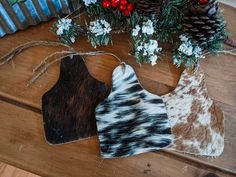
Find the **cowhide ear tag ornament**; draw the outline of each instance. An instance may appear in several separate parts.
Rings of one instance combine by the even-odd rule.
[[[175,138],[172,145],[170,149],[181,152],[188,153],[196,155],[209,156],[218,156],[222,154],[224,147],[224,117],[222,111],[214,104],[213,100],[209,97],[208,92],[205,81],[204,74],[199,65],[192,73],[187,72],[187,70],[184,71],[176,88],[173,92],[163,96],[164,102],[166,103],[168,115]]]
[[[107,158],[126,157],[156,150],[168,147],[171,143],[173,138],[171,131],[169,120],[168,120],[166,108],[161,97],[152,94],[142,88],[132,67],[128,65],[120,65],[113,71],[112,80],[112,90],[108,98],[99,104],[96,109],[96,114],[98,134],[100,145],[101,154],[103,158]]]
[[[43,95],[42,100],[42,108],[44,124],[45,134],[47,141],[52,144],[59,144],[81,139],[86,138],[97,135],[96,123],[95,114],[95,109],[99,102],[103,101],[108,95],[110,91],[110,87],[92,77],[89,72],[83,60],[80,55],[74,55],[76,56],[63,58],[61,62],[60,72],[60,76],[58,81],[52,89]]]

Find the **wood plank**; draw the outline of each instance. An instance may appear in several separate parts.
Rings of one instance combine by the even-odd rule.
[[[235,56],[225,55],[221,55],[217,56],[208,56],[206,60],[202,60],[201,65],[204,70],[206,74],[207,83],[210,94],[214,99],[223,103],[225,103],[235,107],[236,105],[236,68],[235,70],[236,64],[236,58]],[[221,6],[223,7],[225,19],[227,20],[227,27],[230,33],[230,37],[233,39],[236,39],[236,27],[235,29],[236,23],[236,12],[235,8],[227,6]]]
[[[26,82],[32,75],[32,70],[44,57],[57,50],[62,50],[62,48],[37,47],[24,52],[16,57],[14,64],[4,66],[0,68],[0,96],[14,100],[39,109],[41,104],[41,96],[54,85],[58,78],[59,67],[56,65],[49,70],[36,84],[29,88],[26,87]],[[219,55],[221,57],[209,57],[201,63],[203,68],[206,73],[207,83],[211,96],[216,100],[226,105],[223,110],[226,114],[226,130],[234,130],[236,129],[235,120],[236,114],[234,110],[236,103],[235,82],[236,84],[236,62],[235,57]],[[127,35],[117,35],[113,37],[115,45],[110,47],[103,47],[99,49],[112,51],[124,59],[128,63],[134,67],[143,86],[148,90],[157,94],[161,94],[169,92],[177,83],[182,69],[177,69],[171,64],[169,60],[163,60],[159,62],[157,66],[153,67],[146,65],[141,67],[135,63],[134,59],[127,55],[129,48],[126,40],[120,40],[127,38]],[[27,41],[36,40],[55,40],[55,36],[48,31],[51,23],[42,24],[36,27],[33,27],[26,31],[22,31],[16,34],[0,39],[0,55],[4,54],[12,48]],[[236,172],[235,145],[236,138],[232,135],[234,131],[230,131],[226,136],[226,148],[223,156],[217,159],[213,159],[199,158],[181,154],[175,154],[182,157],[203,163],[206,161],[210,165]],[[100,56],[101,57],[90,57],[87,61],[87,65],[93,76],[99,80],[109,83],[111,82],[111,73],[117,63],[113,58]],[[228,27],[233,37],[236,38],[235,20],[236,16],[235,9],[226,6],[222,6],[225,8],[224,14],[228,23]],[[89,43],[87,43],[85,38],[82,38],[74,47],[80,51],[87,51],[92,49]],[[168,53],[165,58],[171,58]],[[11,162],[18,161],[17,157]]]
[[[20,169],[4,163],[0,162],[0,176],[3,177],[39,177],[39,176],[26,171]]]
[[[0,135],[4,134],[1,139],[0,144],[0,158],[15,165],[43,176],[64,176],[68,177],[77,176],[90,177],[92,176],[97,177],[101,176],[108,177],[112,176],[121,177],[158,176],[165,177],[169,176],[178,177],[193,177],[197,176],[202,177],[209,173],[213,173],[219,176],[224,177],[235,176],[232,174],[223,172],[219,170],[203,166],[198,167],[198,164],[185,163],[169,155],[164,155],[160,152],[152,153],[147,153],[133,157],[109,160],[102,160],[99,154],[98,142],[96,138],[92,138],[86,141],[79,141],[69,144],[57,146],[52,146],[46,143],[43,134],[43,124],[41,115],[28,110],[23,109],[4,102],[0,101],[0,122]]]

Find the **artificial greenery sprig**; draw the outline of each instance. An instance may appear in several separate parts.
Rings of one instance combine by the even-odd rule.
[[[186,18],[186,14],[189,5],[192,0],[163,0],[163,3],[160,14],[151,14],[147,16],[139,13],[134,9],[126,14],[124,10],[121,10],[120,5],[122,5],[121,0],[116,0],[119,4],[119,8],[111,4],[113,0],[83,0],[85,8],[87,12],[89,21],[87,27],[83,28],[75,24],[71,26],[72,31],[67,33],[59,34],[59,39],[61,42],[69,44],[74,42],[74,39],[83,34],[87,35],[88,39],[94,48],[101,45],[107,45],[112,42],[111,37],[111,33],[115,31],[117,33],[126,31],[131,35],[131,41],[132,51],[131,53],[139,64],[144,63],[155,65],[162,53],[162,49],[159,45],[159,42],[167,42],[174,46],[175,43],[179,43],[173,55],[173,62],[178,67],[183,64],[186,67],[192,67],[203,57],[202,52],[209,51],[216,54],[222,46],[224,40],[227,38],[226,27],[224,19],[222,17],[222,23],[216,23],[221,26],[217,29],[217,33],[212,34],[212,40],[204,44],[201,44],[191,39],[184,40],[183,35],[180,41],[175,37],[184,32],[183,20]],[[138,3],[138,0],[124,0],[126,3],[126,11],[128,8],[128,4]],[[57,33],[59,28],[58,27],[53,31]],[[189,37],[194,39],[191,35]]]
[[[84,31],[84,29],[77,24],[72,21],[74,20],[67,18],[64,18],[60,19],[56,22],[53,24],[52,31],[57,35],[60,42],[67,44],[72,44],[77,40]]]
[[[130,22],[132,29],[131,28],[132,46],[132,51],[131,53],[135,56],[136,60],[136,62],[140,64],[143,63],[148,63],[152,65],[155,65],[157,60],[159,57],[161,53],[162,49],[158,46],[158,42],[156,36],[157,20],[154,16],[150,17],[140,16],[136,13],[135,13],[131,16],[130,21]]]
[[[87,31],[88,29],[87,36],[88,34],[88,39],[91,43],[94,48],[96,48],[98,46],[104,45],[108,45],[111,41],[111,36],[110,34],[111,30],[112,30],[110,25],[106,20],[102,19],[96,19],[98,20],[91,21],[89,25]]]
[[[169,1],[166,1],[163,5],[159,18],[159,21],[157,30],[159,34],[158,37],[161,42],[173,42],[174,35],[180,31],[182,27],[182,23],[181,22],[186,10],[187,10],[187,5],[189,1],[190,0],[173,0]]]
[[[188,38],[183,34],[181,35],[180,36],[180,43],[178,47],[174,52],[173,57],[173,64],[177,65],[176,66],[176,67],[180,67],[183,63],[184,64],[186,68],[190,68],[195,66],[198,62],[200,59],[204,58],[203,51],[204,50],[200,47],[190,39]]]

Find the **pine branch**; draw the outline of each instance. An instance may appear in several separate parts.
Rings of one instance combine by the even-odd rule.
[[[181,22],[185,11],[187,6],[188,0],[173,0],[171,1],[166,2],[163,5],[159,19],[159,23],[158,27],[160,30],[159,40],[163,42],[172,42],[173,40],[173,34],[174,34],[180,31],[182,27]],[[165,29],[167,30],[162,30]]]

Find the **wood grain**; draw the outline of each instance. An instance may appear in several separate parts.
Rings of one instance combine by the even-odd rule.
[[[12,105],[4,102],[0,101],[1,112],[0,117],[0,134],[6,134],[1,138],[0,145],[0,159],[4,160],[12,164],[36,173],[43,176],[78,177],[78,176],[85,177],[109,177],[113,176],[120,177],[130,177],[153,176],[168,177],[166,176],[179,177],[193,177],[197,176],[202,177],[206,174],[213,173],[221,177],[235,176],[232,174],[220,172],[221,170],[205,167],[207,166],[198,167],[189,163],[184,162],[171,156],[166,156],[161,153],[148,153],[128,158],[124,158],[109,160],[102,160],[99,155],[98,138],[92,138],[86,141],[79,141],[69,144],[57,146],[52,146],[47,144],[43,135],[43,123],[41,115]],[[23,126],[17,126],[21,124]]]
[[[7,164],[0,162],[0,176],[3,177],[39,177],[39,176],[25,171]]]
[[[236,174],[236,154],[235,156],[236,142],[235,132],[236,126],[236,63],[235,57],[223,55],[217,56],[209,56],[200,63],[206,74],[207,85],[211,96],[222,107],[225,114],[226,133],[225,150],[222,156],[216,159],[209,159],[177,153],[170,151],[155,153],[143,154],[137,166],[135,164],[139,156],[122,160],[106,162],[98,172],[97,176],[104,174],[114,176],[113,171],[119,175],[128,176],[140,176],[139,172],[146,168],[146,163],[149,159],[154,162],[156,170],[153,175],[163,174],[161,176],[190,176],[177,170],[189,163],[191,170],[192,177],[202,175],[202,170],[197,168],[199,166],[204,169],[209,168],[218,171],[228,172]],[[0,118],[5,121],[13,119],[13,121],[0,125],[2,127],[0,131],[4,138],[0,140],[0,158],[23,168],[29,169],[40,174],[55,176],[62,172],[60,169],[62,163],[70,164],[66,168],[63,174],[68,176],[78,173],[88,170],[88,174],[92,174],[90,166],[97,164],[100,159],[96,140],[94,139],[56,147],[48,146],[45,142],[42,132],[42,117],[34,112],[18,110],[15,106],[6,106],[0,105]],[[59,65],[56,65],[51,68],[31,87],[27,88],[26,83],[33,75],[32,70],[43,58],[54,52],[63,50],[63,48],[36,47],[22,53],[15,58],[15,61],[0,68],[0,96],[12,103],[25,107],[30,106],[39,112],[41,108],[41,96],[55,84],[59,76]],[[157,66],[153,67],[148,65],[138,66],[132,57],[127,55],[130,49],[129,45],[126,39],[128,35],[122,34],[113,36],[114,46],[104,47],[98,49],[112,51],[134,67],[141,83],[145,89],[153,93],[164,94],[173,89],[177,84],[180,74],[183,69],[177,69],[171,64],[170,60],[171,56],[167,53],[163,60],[159,61]],[[0,39],[0,55],[7,53],[10,49],[28,41],[37,40],[55,40],[55,36],[48,30],[53,22],[49,22],[12,35]],[[118,63],[111,57],[98,56],[100,57],[89,57],[86,62],[90,73],[97,79],[110,85],[112,71]],[[228,23],[228,28],[233,38],[236,38],[236,9],[224,5],[224,14]],[[79,51],[85,51],[94,50],[84,37],[73,46]],[[20,146],[19,142],[22,142],[27,147],[24,154],[16,152]],[[165,162],[169,166],[161,169],[158,163],[163,164]],[[78,164],[74,156],[82,159]],[[25,117],[20,122],[16,119],[20,117]],[[28,133],[23,134],[26,128]],[[40,140],[34,141],[37,136]],[[164,160],[162,161],[156,160],[159,158]],[[82,164],[91,164],[86,166]],[[51,160],[48,156],[52,156]]]

